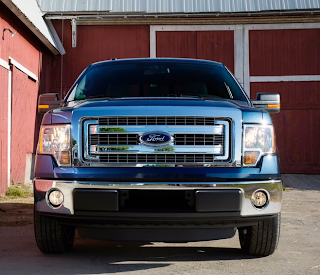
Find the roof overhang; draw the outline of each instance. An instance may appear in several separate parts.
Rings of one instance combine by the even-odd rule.
[[[163,13],[159,14],[141,13],[125,13],[103,12],[62,12],[58,13],[54,12],[48,12],[44,15],[47,20],[60,20],[64,19],[69,20],[76,20],[76,25],[164,25],[168,24],[172,25],[181,24],[234,24],[250,24],[254,23],[259,24],[274,22],[272,23],[309,23],[320,22],[320,9],[316,10],[298,10],[276,11],[229,13],[183,13],[179,14],[175,13]]]
[[[59,54],[63,55],[65,52],[64,48],[60,40],[56,34],[54,29],[52,25],[46,20],[42,17],[42,13],[35,0],[28,0],[30,1],[22,0],[0,0],[2,2],[25,24],[52,53],[56,55]],[[37,6],[31,8],[30,4]],[[37,9],[35,12],[35,8]]]

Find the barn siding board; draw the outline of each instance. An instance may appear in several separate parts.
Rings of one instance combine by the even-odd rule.
[[[250,76],[271,76],[294,75],[320,75],[320,56],[319,52],[320,46],[320,28],[318,29],[301,29],[279,30],[249,30],[250,68]]]
[[[0,102],[1,100],[0,109],[0,195],[5,193],[8,184],[7,179],[7,148],[8,142],[7,138],[8,136],[7,127],[8,123],[7,118],[8,110],[7,106],[8,98],[8,74],[9,76],[8,70],[0,66]]]
[[[119,26],[107,25],[95,26],[85,25],[77,26],[77,47],[72,49],[71,30],[70,20],[54,20],[53,24],[67,53],[66,55],[59,58],[58,59],[54,69],[55,73],[54,77],[55,81],[52,81],[52,90],[62,92],[63,97],[72,85],[80,73],[89,65],[94,62],[116,58],[141,58],[150,56],[150,30],[149,26],[140,25],[138,26]],[[61,75],[62,77],[62,87],[61,84]]]
[[[320,147],[319,143],[320,131],[320,97],[319,93],[320,87],[320,82],[284,82],[270,83],[251,83],[251,95],[254,99],[257,92],[276,92],[280,94],[281,100],[281,112],[272,116],[275,126],[277,137],[277,143],[279,151],[281,163],[281,169],[282,173],[320,173]]]

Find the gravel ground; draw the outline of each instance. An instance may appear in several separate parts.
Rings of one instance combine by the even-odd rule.
[[[253,274],[320,274],[320,177],[299,177],[295,179],[290,175],[284,175],[284,180],[287,186],[292,186],[296,188],[286,188],[283,199],[281,234],[279,246],[276,252],[268,257],[255,258],[242,254],[237,236],[231,239],[215,241],[180,244],[154,243],[150,244],[120,243],[103,241],[87,240],[77,238],[73,250],[69,253],[62,255],[44,255],[37,249],[33,235],[32,198],[13,200],[0,199],[0,275],[13,275],[17,274],[26,275],[48,274],[52,275],[77,274],[108,274],[112,273],[133,274]],[[297,190],[302,187],[308,190]],[[308,182],[312,183],[309,187]]]

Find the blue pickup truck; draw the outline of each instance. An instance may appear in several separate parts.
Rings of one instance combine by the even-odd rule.
[[[273,93],[260,93],[254,101],[250,100],[237,80],[223,64],[204,60],[182,59],[123,59],[95,63],[86,68],[73,85],[64,100],[60,101],[57,94],[40,94],[38,110],[44,114],[40,131],[35,168],[34,191],[34,226],[37,245],[43,253],[64,253],[72,248],[76,231],[79,236],[85,238],[128,241],[181,242],[213,240],[233,237],[238,229],[241,248],[247,254],[265,256],[272,254],[277,247],[279,236],[282,189],[275,135],[270,113],[280,112],[280,96]]]

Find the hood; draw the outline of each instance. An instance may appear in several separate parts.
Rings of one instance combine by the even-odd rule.
[[[69,103],[69,106],[56,109],[45,115],[43,120],[43,124],[48,124],[71,123],[72,113],[75,111],[79,112],[82,109],[87,110],[93,108],[123,107],[139,107],[137,106],[145,107],[149,106],[150,107],[154,106],[173,107],[177,106],[182,107],[205,107],[235,109],[241,110],[244,123],[257,123],[261,122],[263,118],[267,119],[269,115],[267,114],[263,115],[264,111],[250,106],[248,102],[219,99],[206,99],[196,98],[198,99],[190,98],[172,98],[168,99],[158,98],[133,98],[122,98],[120,99],[95,99],[78,101]]]

